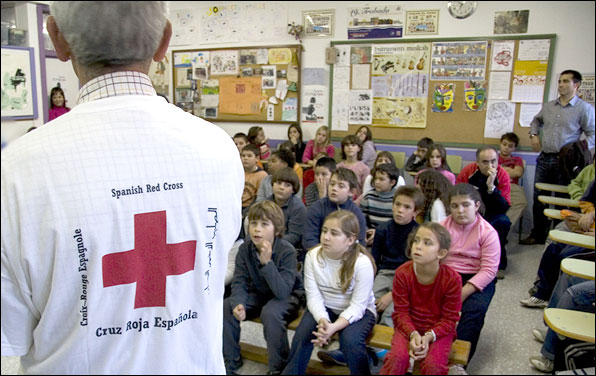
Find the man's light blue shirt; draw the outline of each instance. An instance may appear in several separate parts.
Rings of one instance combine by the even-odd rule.
[[[532,119],[530,134],[539,134],[540,129],[542,129],[542,135],[541,139],[542,149],[543,153],[558,153],[563,146],[569,143],[577,141],[580,139],[582,132],[585,133],[590,149],[594,148],[595,143],[594,139],[595,135],[595,114],[594,107],[576,96],[564,107],[558,99],[544,103],[540,112]]]

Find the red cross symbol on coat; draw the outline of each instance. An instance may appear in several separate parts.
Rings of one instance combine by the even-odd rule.
[[[166,277],[170,275],[180,275],[195,269],[196,241],[189,241],[173,244],[166,244],[167,227],[166,222],[166,211],[160,211],[134,215],[134,249],[128,251],[113,253],[103,256],[102,263],[103,285],[107,287],[125,284],[136,283],[136,290],[134,308],[166,306]]]

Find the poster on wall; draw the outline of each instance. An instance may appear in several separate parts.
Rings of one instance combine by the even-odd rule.
[[[33,119],[37,118],[37,96],[32,94],[36,93],[35,76],[35,70],[33,56],[33,48],[23,47],[13,47],[3,46],[1,49],[1,60],[2,58],[1,71],[2,88],[1,99],[1,119]]]
[[[350,124],[358,124],[367,125],[372,123],[372,90],[351,90],[349,93],[349,99],[348,120]]]
[[[511,99],[513,102],[528,103],[542,103],[546,81],[548,61],[516,61],[513,72],[513,85]]]
[[[306,123],[322,125],[327,125],[328,104],[327,87],[323,85],[309,85],[303,87],[302,94],[302,100],[301,123]]]
[[[432,65],[431,80],[485,80],[486,63],[487,41],[473,41],[471,42],[434,42],[432,46]]]
[[[516,10],[514,11],[509,11],[495,12],[494,23],[494,34],[516,34],[527,33],[529,16],[529,10]]]
[[[429,60],[431,43],[409,43],[405,44],[385,44],[373,46],[372,73],[371,87],[373,95],[373,126],[379,126],[411,127],[420,128],[426,126],[426,109],[429,84],[430,68]]]
[[[399,38],[403,37],[403,30],[405,18],[405,13],[401,5],[385,4],[366,6],[348,9],[348,39],[394,38]]]
[[[406,28],[405,33],[408,35],[426,35],[437,34],[438,30],[439,10],[431,10],[409,11],[406,12]]]
[[[237,75],[239,72],[239,67],[238,63],[239,59],[239,54],[237,50],[223,50],[221,51],[215,51],[211,52],[211,75]]]

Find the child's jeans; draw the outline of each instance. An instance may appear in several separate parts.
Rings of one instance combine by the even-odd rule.
[[[420,373],[424,375],[446,375],[448,372],[448,359],[452,344],[455,338],[455,330],[454,332],[431,343],[426,357],[420,361]],[[405,374],[409,366],[409,340],[403,336],[400,332],[396,331],[392,340],[391,351],[386,355],[383,367],[379,373],[383,375],[401,375]]]
[[[289,350],[289,346],[287,334],[287,322],[295,318],[299,308],[299,302],[297,298],[292,295],[287,299],[283,300],[272,298],[262,306],[262,298],[255,294],[249,294],[248,301],[245,306],[247,320],[260,316],[263,327],[264,335],[267,345],[269,370],[274,371],[281,371],[285,365],[288,358]],[[234,317],[233,312],[234,307],[231,307],[229,297],[224,302],[223,347],[223,355],[227,366],[233,369],[237,368],[241,363],[241,351],[239,343],[240,339],[240,322]]]
[[[375,324],[376,320],[375,314],[366,309],[364,316],[359,320],[349,325],[339,332],[340,348],[343,353],[346,354],[346,360],[351,374],[367,375],[370,374],[368,355],[366,348],[366,339],[373,328]],[[301,375],[305,374],[312,352],[314,344],[310,341],[316,338],[312,332],[317,330],[317,323],[310,312],[306,310],[293,338],[289,361],[282,374]],[[327,308],[331,322],[333,322],[340,316]]]

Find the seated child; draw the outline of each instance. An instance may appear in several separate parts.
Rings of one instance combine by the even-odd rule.
[[[425,198],[423,207],[417,220],[421,223],[426,222],[439,222],[447,217],[448,198],[449,190],[453,186],[447,178],[439,172],[433,169],[426,169],[419,174],[417,185],[424,195]]]
[[[524,164],[522,158],[512,155],[519,143],[519,137],[513,132],[503,134],[500,140],[499,157],[499,164],[508,174],[510,178],[511,188],[510,195],[511,205],[506,214],[512,225],[516,223],[524,211],[527,205],[527,201],[524,190],[519,184],[519,179],[524,175]]]
[[[424,199],[419,189],[411,186],[403,186],[398,188],[394,195],[393,212],[393,220],[380,224],[374,237],[372,252],[375,264],[378,268],[373,286],[373,291],[375,298],[375,306],[379,324],[392,327],[393,323],[392,319],[393,307],[392,292],[395,270],[407,261],[406,252],[406,247],[408,235],[419,226],[414,220]],[[318,356],[325,362],[333,364],[344,364],[347,357],[339,350],[318,352]]]
[[[289,141],[285,141],[278,146],[278,149],[285,149],[289,151],[295,156],[295,145],[293,144]],[[297,162],[300,160],[296,159],[295,158],[295,162],[293,168],[298,176],[298,177],[301,183],[303,180],[303,174],[304,172],[302,166]]]
[[[424,137],[418,141],[417,146],[417,150],[408,158],[404,167],[405,171],[411,172],[409,171],[417,172],[425,168],[425,157],[429,147],[433,144],[433,140],[427,137]]]
[[[258,148],[252,144],[248,144],[243,149],[241,155],[242,162],[245,172],[245,184],[242,199],[242,210],[243,218],[245,217],[251,204],[255,201],[261,181],[268,175],[264,170],[257,166],[258,156]]]
[[[273,194],[272,181],[272,174],[273,174],[280,169],[286,167],[294,168],[295,163],[294,154],[289,150],[281,148],[273,152],[268,163],[268,175],[262,180],[257,193],[256,203],[265,200]],[[298,197],[302,197],[302,188],[300,184],[296,194]]]
[[[268,144],[268,139],[265,135],[263,128],[259,126],[254,126],[249,129],[248,136],[249,142],[257,147],[259,151],[259,158],[262,160],[267,160],[271,154],[269,145]]]
[[[389,163],[395,166],[396,164],[395,159],[392,153],[388,151],[380,151],[377,155],[376,159],[373,165],[377,166],[384,163]],[[363,184],[362,191],[362,198],[367,193],[373,189],[372,183],[373,181],[373,176],[369,174],[366,178]],[[403,175],[403,171],[398,167],[399,175],[397,185],[398,187],[406,184]]]
[[[411,186],[402,186],[397,189],[394,195],[393,206],[393,219],[382,224],[376,230],[371,253],[378,268],[373,290],[375,295],[377,312],[381,314],[379,323],[391,327],[393,323],[391,316],[394,310],[391,292],[393,284],[393,277],[397,268],[409,260],[406,255],[406,247],[408,235],[419,226],[415,219],[423,204],[424,197],[418,188]]]
[[[332,173],[328,188],[328,196],[320,199],[307,209],[307,220],[304,228],[303,241],[303,249],[308,250],[318,244],[320,240],[321,228],[325,219],[330,213],[340,209],[352,211],[358,219],[360,232],[357,239],[361,244],[365,245],[366,231],[366,221],[360,208],[353,202],[351,198],[356,191],[358,183],[354,172],[345,168],[338,168]]]
[[[294,170],[289,167],[285,167],[278,170],[272,175],[273,191],[273,195],[269,196],[268,200],[273,201],[281,208],[284,214],[286,226],[285,227],[285,232],[282,238],[292,244],[298,252],[302,249],[302,237],[304,224],[306,220],[306,208],[302,202],[295,193],[300,186],[298,178]]]
[[[358,219],[351,211],[337,210],[329,215],[324,221],[320,238],[320,244],[306,254],[304,274],[305,288],[307,296],[307,308],[293,338],[289,360],[282,374],[305,375],[314,345],[324,347],[335,333],[339,333],[340,349],[351,356],[346,359],[351,374],[358,375],[370,374],[368,355],[365,340],[374,326],[376,317],[372,287],[375,270],[374,261],[364,246],[356,241],[360,232]]]
[[[448,375],[447,365],[451,346],[456,336],[456,328],[461,308],[461,276],[449,267],[440,263],[448,254],[450,246],[450,233],[438,223],[428,222],[423,224],[411,233],[408,239],[407,257],[412,259],[397,269],[394,277],[392,294],[395,307],[394,324],[395,329],[390,352],[386,355],[380,375],[404,375],[409,368],[410,360],[420,361],[420,373],[424,375]]]
[[[462,306],[461,315],[457,328],[457,339],[471,342],[470,360],[474,355],[485,320],[485,316],[495,292],[496,276],[500,258],[500,245],[497,231],[481,215],[479,211],[482,205],[482,201],[479,193],[475,186],[466,183],[453,186],[449,193],[449,203],[450,215],[444,220],[440,222],[449,232],[451,236],[451,244],[449,252],[443,263],[458,272],[462,278]],[[461,366],[455,364],[456,372],[466,372]]]
[[[325,152],[329,157],[334,158],[335,148],[330,142],[330,128],[326,126],[322,126],[318,128],[314,139],[308,141],[305,150],[303,154],[302,162],[312,167],[315,163],[313,157],[320,152]]]
[[[446,150],[443,145],[439,144],[434,144],[429,147],[426,156],[426,168],[422,170],[416,175],[415,180],[415,184],[417,184],[417,180],[419,173],[428,169],[434,169],[444,175],[449,181],[453,186],[456,182],[456,177],[449,169],[446,159]]]
[[[358,188],[357,195],[353,197],[356,200],[362,193],[362,187],[366,178],[370,173],[370,168],[362,162],[362,155],[363,153],[362,144],[359,138],[353,135],[347,135],[342,140],[342,161],[336,166],[351,169],[356,174],[358,181]]]
[[[327,191],[331,176],[336,169],[336,161],[332,158],[324,156],[318,159],[314,169],[314,184],[310,184],[305,190],[304,199],[306,207],[308,208],[318,200],[327,196]]]
[[[265,339],[267,343],[268,360],[270,372],[278,373],[285,367],[289,352],[286,323],[295,318],[300,307],[300,302],[304,295],[303,285],[297,269],[296,253],[292,245],[279,238],[283,235],[284,219],[282,210],[272,201],[263,201],[252,206],[248,213],[250,237],[240,246],[236,259],[236,264],[230,296],[224,300],[223,353],[227,374],[233,374],[242,364],[239,342],[240,338],[240,322],[257,317],[261,317]]]
[[[237,132],[233,137],[233,140],[238,150],[240,154],[245,146],[249,143],[247,135],[241,132]]]
[[[363,125],[356,131],[355,135],[361,140],[362,144],[363,151],[362,162],[365,163],[371,170],[374,166],[374,162],[377,156],[376,146],[372,140],[372,132],[369,126]]]
[[[307,144],[303,140],[303,133],[300,124],[296,123],[292,124],[288,127],[287,136],[289,141],[294,147],[294,151],[297,163],[302,163],[302,158]]]
[[[380,224],[392,219],[393,215],[392,210],[393,202],[393,198],[399,176],[399,172],[396,166],[389,163],[377,165],[371,174],[374,176],[374,189],[365,194],[360,203],[360,207],[365,217],[367,224],[367,245],[371,245],[374,237],[375,230]]]
[[[314,182],[315,176],[315,174],[314,167],[305,170],[303,174],[303,186],[305,190],[310,184]],[[314,158],[313,157],[314,165],[315,166],[316,166],[316,162],[321,158],[325,157],[329,157],[328,156],[326,152],[321,152],[316,154]]]

